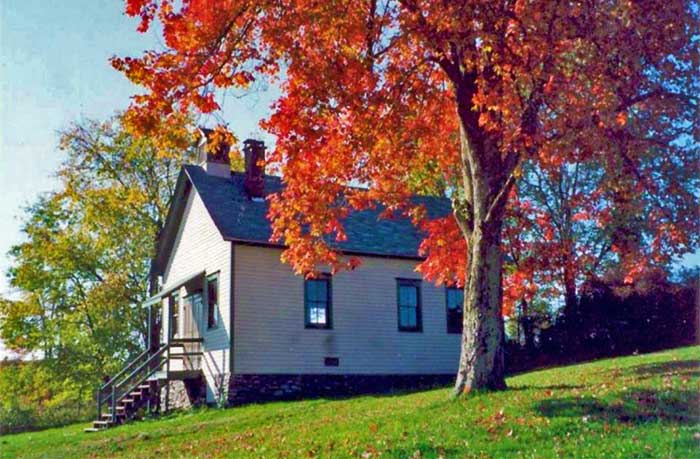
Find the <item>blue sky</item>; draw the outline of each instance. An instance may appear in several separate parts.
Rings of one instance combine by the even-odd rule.
[[[35,200],[39,193],[49,191],[58,184],[50,177],[64,157],[57,148],[58,132],[73,121],[88,118],[104,119],[117,110],[127,108],[129,97],[139,89],[110,67],[108,60],[112,55],[138,55],[143,49],[160,47],[160,39],[154,31],[139,35],[135,30],[138,21],[123,14],[123,0],[1,0],[0,5],[0,181],[3,191],[0,195],[0,271],[4,273],[8,266],[7,250],[20,239],[20,224],[21,206]],[[257,123],[268,111],[272,90],[243,98],[227,97],[224,114],[241,138],[258,134]],[[10,294],[4,274],[0,278],[0,293]]]
[[[160,48],[160,39],[154,31],[139,35],[135,30],[138,21],[123,15],[123,0],[0,0],[0,185],[0,295],[14,296],[4,276],[9,264],[7,253],[11,246],[21,241],[20,224],[21,208],[36,199],[39,194],[54,189],[58,182],[51,177],[64,157],[57,147],[60,131],[74,121],[89,118],[104,119],[128,106],[130,96],[139,91],[123,75],[112,69],[108,61],[112,55],[138,55],[143,49]],[[268,113],[274,92],[262,90],[240,99],[229,95],[225,98],[224,116],[239,137],[260,136],[257,122]],[[0,341],[0,360],[5,352]]]

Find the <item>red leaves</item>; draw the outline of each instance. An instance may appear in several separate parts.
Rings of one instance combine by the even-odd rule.
[[[509,315],[513,313],[516,304],[522,300],[531,301],[533,297],[538,290],[538,286],[535,282],[534,276],[534,272],[531,267],[519,267],[515,271],[504,276],[503,295],[503,315]]]
[[[134,83],[145,88],[146,92],[142,95],[135,97],[129,111],[134,133],[158,136],[161,125],[169,123],[169,118],[187,116],[191,111],[210,113],[220,109],[214,89],[232,87],[247,88],[255,78],[250,67],[265,68],[266,59],[257,45],[251,42],[251,26],[258,18],[255,11],[247,3],[228,0],[211,1],[189,0],[176,4],[170,0],[126,0],[126,13],[131,16],[139,16],[141,20],[138,30],[143,32],[149,28],[152,21],[157,19],[161,23],[166,46],[165,51],[147,51],[139,58],[126,58],[114,57],[110,60],[114,68],[122,72]]]
[[[598,166],[603,175],[586,178],[597,186],[568,195],[569,209],[552,209],[518,198],[519,191],[510,197],[510,212],[503,247],[512,261],[504,277],[506,303],[533,295],[537,284],[551,284],[558,269],[585,273],[594,268],[598,254],[586,236],[593,233],[610,238],[624,267],[635,267],[624,260],[642,255],[651,267],[698,246],[697,183],[689,171],[697,170],[698,156],[675,141],[695,142],[694,119],[695,84],[693,78],[698,56],[689,39],[696,17],[681,0],[654,0],[641,6],[634,2],[578,3],[535,1],[483,5],[478,2],[389,2],[381,8],[367,8],[367,4],[308,1],[286,2],[231,0],[126,0],[126,13],[141,19],[138,30],[145,31],[155,19],[161,23],[166,49],[146,52],[139,58],[112,58],[112,65],[145,90],[134,99],[126,118],[134,133],[160,136],[192,111],[208,113],[219,110],[216,89],[247,88],[260,77],[281,78],[282,95],[263,125],[277,140],[268,165],[285,178],[286,190],[270,200],[274,239],[289,246],[284,258],[300,273],[312,272],[321,263],[336,269],[355,268],[356,263],[331,250],[331,243],[347,239],[341,223],[348,211],[383,205],[387,214],[409,216],[427,233],[420,250],[427,258],[418,268],[428,278],[439,283],[464,283],[468,248],[452,217],[434,221],[407,200],[415,192],[441,194],[465,189],[457,108],[473,116],[476,144],[488,141],[494,156],[518,152],[522,163],[541,169],[553,184],[562,179],[558,171],[578,163]],[[471,79],[472,95],[465,107],[458,107],[449,59]],[[358,184],[368,188],[360,192],[347,187]],[[630,224],[641,213],[645,223]]]
[[[619,112],[616,117],[616,121],[619,126],[623,127],[626,125],[627,121],[627,114],[624,112]]]
[[[427,234],[420,246],[419,254],[426,257],[425,261],[419,264],[417,269],[426,279],[434,282],[438,285],[456,285],[461,287],[465,285],[467,262],[467,245],[464,237],[457,225],[453,216],[424,222],[421,229]]]
[[[158,3],[154,0],[126,0],[126,13],[130,16],[140,16],[141,21],[137,29],[139,32],[144,33],[148,30],[158,8]],[[163,5],[168,4],[164,0]]]

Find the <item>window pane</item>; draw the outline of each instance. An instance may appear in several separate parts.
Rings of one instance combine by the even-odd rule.
[[[462,289],[453,288],[449,288],[447,291],[447,305],[449,309],[456,309],[461,310],[463,305],[464,295]]]
[[[208,328],[212,328],[216,327],[217,323],[217,314],[216,314],[218,307],[218,277],[215,276],[207,279],[207,287],[208,302],[207,315],[207,324]]]
[[[406,306],[410,306],[415,307],[417,304],[417,287],[410,285],[401,285],[399,289],[399,299],[400,305]]]
[[[463,304],[464,298],[464,293],[462,289],[454,288],[447,288],[447,333],[462,333]]]
[[[330,300],[329,296],[330,288],[330,280],[325,278],[323,279],[309,279],[305,281],[305,299],[306,323],[309,325],[325,327],[330,325]]]
[[[316,279],[314,280],[307,280],[307,296],[310,301],[327,301],[327,285],[328,281],[324,279]]]
[[[316,301],[317,299],[317,293],[316,282],[313,280],[307,280],[306,283],[306,288],[307,300],[312,301]]]
[[[318,280],[313,282],[316,284],[316,295],[317,293],[316,301],[321,301],[325,302],[327,299],[327,281],[325,280]]]
[[[405,308],[400,308],[400,325],[403,326],[407,326],[408,324],[408,310]]]
[[[413,307],[417,306],[417,287],[412,286],[408,288],[408,304]]]
[[[309,310],[309,323],[317,325],[326,325],[326,310],[324,305],[318,304],[311,304]]]
[[[416,327],[417,323],[416,316],[416,309],[407,309],[408,315],[407,325],[410,327]]]
[[[326,323],[326,314],[325,309],[317,309],[317,321],[316,323],[325,325]]]
[[[208,299],[210,304],[218,304],[218,278],[209,278],[208,281]]]
[[[400,326],[407,328],[413,328],[417,327],[417,309],[412,307],[400,307],[399,311],[400,319]]]
[[[420,315],[419,304],[420,300],[419,296],[420,292],[420,288],[417,282],[402,280],[398,280],[398,312],[399,328],[409,331],[420,331]]]
[[[217,318],[216,313],[217,305],[215,304],[210,303],[208,306],[207,321],[208,327],[211,328],[215,327],[217,324]]]
[[[399,305],[405,305],[407,301],[406,287],[404,286],[400,286],[399,289]]]
[[[447,329],[448,333],[462,333],[462,314],[458,313],[453,310],[448,311],[447,318]]]

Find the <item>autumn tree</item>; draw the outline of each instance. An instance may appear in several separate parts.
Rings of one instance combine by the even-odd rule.
[[[617,227],[630,223],[634,216],[630,215],[628,221],[617,221],[600,224],[601,212],[608,207],[601,182],[605,176],[605,170],[597,164],[577,162],[564,164],[547,170],[525,166],[518,185],[519,197],[513,200],[519,231],[518,237],[527,239],[528,252],[513,256],[520,264],[532,264],[539,278],[534,283],[539,285],[554,284],[563,297],[564,312],[573,312],[577,301],[577,288],[583,281],[603,272],[605,267],[613,262],[612,237]],[[512,251],[518,244],[506,244]]]
[[[76,123],[61,133],[60,147],[67,157],[56,173],[61,185],[56,191],[44,195],[27,207],[21,229],[25,240],[10,250],[11,265],[8,274],[10,284],[18,294],[16,301],[0,300],[0,336],[7,347],[36,354],[54,377],[79,387],[84,397],[91,399],[93,385],[101,380],[102,376],[116,371],[124,361],[142,350],[146,337],[146,310],[138,306],[149,296],[149,273],[157,235],[164,223],[182,161],[193,158],[186,153],[191,142],[189,131],[184,128],[169,133],[173,148],[177,146],[178,160],[171,155],[158,155],[158,149],[146,138],[136,138],[125,132],[118,118],[106,122],[88,121]]]
[[[593,162],[577,162],[563,164],[556,168],[545,169],[526,163],[518,186],[518,195],[511,199],[505,245],[509,262],[515,266],[514,274],[506,276],[505,300],[519,303],[526,311],[528,302],[539,288],[545,296],[560,298],[563,305],[561,315],[575,330],[576,326],[581,285],[608,278],[624,278],[629,290],[655,272],[670,271],[676,257],[698,245],[698,232],[691,229],[697,220],[697,208],[693,193],[697,193],[699,178],[692,164],[697,162],[696,145],[680,144],[670,147],[679,149],[666,159],[659,159],[655,150],[639,156],[638,164],[644,176],[653,177],[654,188],[642,187],[638,194],[628,195],[623,201],[615,182],[625,179],[619,174],[607,174],[603,166]],[[687,229],[675,235],[660,233],[656,227],[658,214],[673,215],[669,218]],[[676,133],[669,133],[671,138],[676,138]]]
[[[422,249],[427,258],[419,268],[428,279],[465,285],[464,328],[455,392],[505,388],[503,361],[503,230],[506,207],[527,162],[552,170],[568,162],[596,162],[614,179],[606,182],[617,197],[606,206],[626,205],[634,195],[649,205],[675,187],[659,186],[656,177],[640,166],[640,157],[652,153],[659,163],[697,161],[697,155],[681,156],[665,133],[672,131],[687,145],[697,141],[697,69],[696,4],[682,0],[634,2],[538,1],[490,1],[366,0],[362,1],[126,0],[126,13],[142,18],[138,29],[145,32],[154,20],[161,21],[165,47],[134,58],[113,58],[113,65],[146,90],[135,98],[127,119],[133,132],[154,134],[187,111],[215,112],[219,89],[244,88],[257,79],[271,77],[283,91],[264,127],[278,138],[268,163],[282,175],[286,187],[271,199],[273,238],[287,244],[283,257],[300,274],[312,273],[322,264],[335,270],[354,267],[358,261],[339,252],[333,242],[344,239],[343,218],[351,211],[380,205],[387,215],[406,215],[427,232]],[[426,170],[440,171],[421,175],[420,188],[433,189],[435,180],[445,183],[454,214],[434,221],[411,198],[416,177]],[[659,238],[681,251],[689,248],[688,231],[695,222],[679,221],[673,213],[655,212],[649,220]],[[687,202],[697,201],[697,191],[681,196]],[[365,189],[347,187],[360,182]]]

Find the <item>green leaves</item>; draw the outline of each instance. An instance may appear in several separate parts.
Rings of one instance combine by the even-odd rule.
[[[176,159],[158,154],[159,148],[145,138],[135,139],[124,131],[119,117],[103,123],[91,120],[74,124],[62,133],[60,147],[68,157],[56,173],[62,184],[57,191],[45,195],[26,208],[22,231],[26,240],[10,249],[12,264],[8,274],[11,285],[21,293],[18,301],[0,300],[0,336],[8,347],[38,354],[45,358],[48,370],[90,392],[105,374],[113,373],[129,355],[141,351],[146,335],[146,311],[138,306],[148,295],[148,277],[157,235],[163,225],[181,162],[193,159],[194,151],[182,150],[183,157]]]

